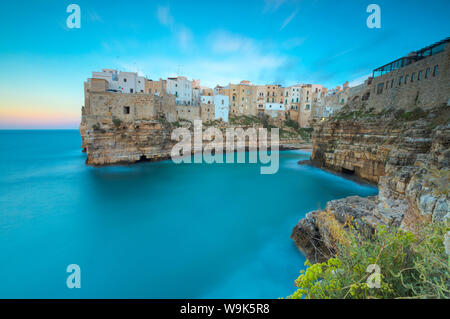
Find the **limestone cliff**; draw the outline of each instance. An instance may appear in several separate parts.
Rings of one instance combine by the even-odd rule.
[[[99,165],[129,164],[141,161],[153,161],[170,158],[172,147],[179,142],[171,139],[172,131],[176,128],[182,126],[188,129],[193,135],[193,126],[191,122],[185,121],[171,123],[167,121],[163,114],[153,119],[122,121],[116,118],[93,116],[83,116],[80,128],[82,140],[82,148],[87,154],[86,164],[91,165]],[[279,142],[274,141],[278,146],[280,150],[287,149],[309,149],[311,145],[303,140],[296,132],[287,131],[290,128],[282,127]],[[261,123],[243,125],[239,124],[233,125],[223,122],[217,121],[214,126],[222,132],[223,136],[228,128],[241,128],[245,130],[252,128],[258,129],[263,127]],[[257,148],[259,143],[249,145],[249,140],[245,139],[242,147],[247,149],[251,146]],[[203,135],[203,145],[210,144],[209,140]],[[203,133],[210,126],[206,125],[202,129]],[[242,144],[236,142],[234,145],[235,149]],[[194,151],[194,145],[191,143],[191,150]],[[268,141],[271,139],[269,130]],[[270,147],[270,141],[267,146]]]
[[[82,147],[87,153],[87,158],[86,163],[90,165],[103,165],[127,163],[133,163],[142,160],[154,160],[169,158],[171,149],[175,142],[171,140],[171,131],[172,127],[170,123],[160,120],[141,120],[132,122],[116,123],[110,120],[104,120],[93,125],[81,124],[80,129],[83,144]]]
[[[350,218],[356,221],[361,229],[368,234],[379,224],[400,226],[411,231],[422,221],[437,221],[449,218],[450,144],[450,110],[446,105],[438,108],[425,111],[418,109],[407,111],[390,109],[379,112],[362,108],[356,110],[344,109],[329,119],[318,124],[313,132],[313,151],[312,160],[319,166],[336,171],[353,174],[379,185],[379,196],[368,198],[353,197],[330,202],[324,211],[311,212],[294,228],[291,238],[312,262],[322,261],[334,254],[333,240],[329,235],[330,229],[320,216],[324,214],[332,214],[341,225]]]

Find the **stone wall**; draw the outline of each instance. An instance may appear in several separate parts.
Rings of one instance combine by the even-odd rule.
[[[215,105],[213,104],[206,104],[202,103],[201,106],[201,119],[205,124],[205,122],[214,121],[215,119]]]
[[[201,113],[200,115],[201,110],[199,106],[197,106],[175,105],[178,120],[186,120],[192,122],[194,122],[194,120],[199,120],[201,117]]]
[[[159,102],[157,97],[153,95],[141,94],[116,93],[102,92],[91,92],[89,94],[89,114],[97,116],[107,116],[130,122],[136,119],[150,119],[155,118],[158,112],[159,106],[157,102]]]
[[[371,84],[371,91],[368,106],[375,109],[380,110],[384,108],[395,106],[397,108],[411,109],[416,107],[429,108],[446,105],[450,99],[450,46],[448,43],[445,51],[433,55],[401,68],[378,77],[374,78]],[[436,66],[438,67],[437,74],[433,74]],[[430,74],[426,79],[427,69]],[[421,79],[418,78],[421,71]]]

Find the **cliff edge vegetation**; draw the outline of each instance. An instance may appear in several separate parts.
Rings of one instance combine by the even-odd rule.
[[[449,233],[450,137],[450,108],[445,105],[437,108],[425,109],[412,108],[407,110],[391,108],[381,110],[344,107],[340,112],[317,124],[312,135],[313,145],[312,160],[316,166],[339,172],[357,176],[378,185],[379,195],[365,198],[351,197],[329,202],[324,210],[311,212],[294,227],[291,238],[311,263],[308,268],[296,282],[299,288],[293,298],[370,298],[448,298],[450,289],[448,256],[450,252],[448,240]],[[367,267],[373,263],[381,268],[381,289],[369,290],[366,281],[368,276]],[[447,251],[443,240],[447,234]]]

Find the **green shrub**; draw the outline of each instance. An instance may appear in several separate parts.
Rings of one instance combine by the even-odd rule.
[[[307,267],[296,281],[298,289],[290,298],[297,299],[303,298],[310,299],[342,299],[351,298],[358,299],[381,298],[425,298],[450,298],[450,261],[445,252],[444,237],[449,230],[448,224],[440,223],[433,223],[422,228],[419,234],[413,235],[412,233],[393,228],[379,227],[370,239],[363,239],[354,226],[344,232],[347,239],[344,243],[339,245],[339,253],[325,263],[312,265],[308,262],[304,263]],[[380,288],[370,288],[368,284],[369,276],[373,276],[373,272],[368,272],[369,265],[378,265],[380,270]]]
[[[122,121],[118,118],[113,118],[113,120],[112,120],[115,126],[118,127],[121,125]]]
[[[407,121],[405,122],[414,121],[423,118],[427,117],[427,113],[423,110],[422,109],[418,107],[411,111],[399,110],[395,113],[395,118],[398,120]]]

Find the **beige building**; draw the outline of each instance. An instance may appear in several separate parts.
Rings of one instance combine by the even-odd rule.
[[[255,96],[254,92],[255,88],[249,81],[242,81],[238,84],[229,84],[230,111],[230,116],[242,115],[245,114],[252,115],[256,115],[256,105]]]
[[[201,107],[201,118],[202,122],[207,123],[205,122],[214,121],[215,119],[215,105],[213,104],[203,104],[202,102]]]
[[[162,95],[167,94],[166,89],[166,80],[161,79],[158,81],[154,81],[150,79],[146,79],[145,84],[145,93],[148,94],[153,94]]]
[[[171,95],[166,95],[160,96],[153,94],[145,94],[125,93],[111,92],[107,91],[108,87],[107,81],[103,79],[90,78],[85,84],[85,104],[82,110],[83,121],[87,121],[92,125],[102,121],[110,121],[118,118],[120,121],[129,122],[137,120],[149,120],[154,119],[163,113],[167,119],[172,122],[176,120],[175,107],[175,98]]]

